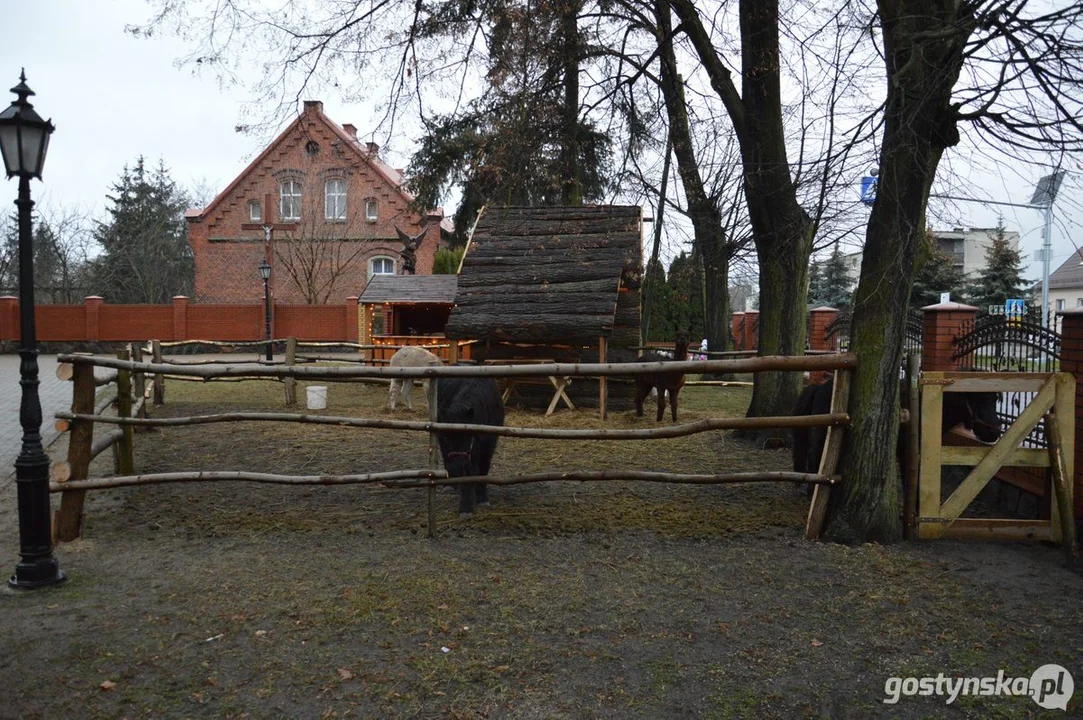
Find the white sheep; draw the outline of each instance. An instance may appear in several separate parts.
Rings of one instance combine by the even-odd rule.
[[[392,357],[390,361],[390,367],[423,367],[441,365],[442,361],[434,354],[420,347],[414,346],[407,346],[399,349]],[[410,395],[415,379],[411,378],[393,378],[390,387],[390,404],[391,410],[395,410],[400,397],[405,400],[407,408],[412,410]],[[427,393],[429,380],[423,380],[423,385]]]

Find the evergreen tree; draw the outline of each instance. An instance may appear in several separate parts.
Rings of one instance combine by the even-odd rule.
[[[984,311],[991,305],[1003,306],[1007,299],[1025,297],[1027,282],[1022,276],[1022,260],[1020,252],[1012,248],[1005,236],[1003,223],[999,222],[990,245],[985,250],[985,266],[980,270],[969,289],[972,302]]]
[[[842,309],[851,305],[853,279],[848,270],[845,259],[842,254],[837,241],[829,258],[823,269],[824,303],[831,307]]]
[[[678,330],[688,330],[691,337],[704,337],[704,320],[702,272],[696,254],[689,255],[683,252],[672,260],[668,274],[668,285],[672,293],[668,308],[668,322],[664,332],[651,331],[652,339],[671,341]]]
[[[956,267],[952,255],[940,250],[930,232],[926,230],[926,235],[921,252],[922,258],[914,278],[909,301],[910,308],[918,308],[939,303],[942,292],[950,292],[953,301],[966,302],[966,280],[961,268]]]
[[[153,171],[146,169],[144,159],[141,155],[132,169],[125,166],[120,179],[113,187],[113,194],[108,196],[108,220],[99,224],[94,234],[104,251],[93,263],[93,281],[97,293],[113,303],[141,303],[162,304],[170,302],[174,295],[192,295],[194,268],[183,215],[187,202],[185,197],[171,178],[163,162]]]
[[[449,248],[441,248],[436,254],[434,258],[432,274],[449,274],[456,275],[465,251],[465,246]]]
[[[809,277],[808,303],[813,306],[821,306],[825,304],[826,291],[825,291],[823,271],[818,263],[814,263],[810,264]]]

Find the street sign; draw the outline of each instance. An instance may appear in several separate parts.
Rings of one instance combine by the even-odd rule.
[[[947,303],[951,302],[951,296],[950,292],[942,292],[940,295],[940,303]]]
[[[1013,316],[1020,317],[1026,313],[1026,305],[1024,299],[1009,299],[1005,301],[1004,313],[1009,316]]]
[[[863,176],[861,182],[861,202],[870,206],[874,203],[876,196],[878,178],[874,176]]]

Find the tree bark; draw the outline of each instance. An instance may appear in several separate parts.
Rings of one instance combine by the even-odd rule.
[[[717,201],[707,193],[699,168],[695,153],[682,80],[677,70],[676,59],[671,40],[672,32],[669,3],[664,0],[657,0],[655,8],[661,40],[661,84],[670,127],[670,136],[678,164],[678,171],[688,203],[688,215],[693,225],[693,244],[703,263],[703,280],[705,292],[705,312],[704,317],[709,349],[724,350],[729,334],[729,318],[728,271],[730,254]]]
[[[846,437],[841,471],[845,481],[841,492],[834,493],[827,536],[850,540],[888,542],[901,539],[900,479],[894,440],[898,435],[899,379],[909,295],[925,223],[925,212],[932,181],[945,148],[959,142],[950,95],[962,67],[965,42],[971,31],[973,22],[933,0],[878,2],[883,29],[888,85],[878,191],[867,230],[860,280],[855,297],[850,349],[859,357],[848,408],[853,423]]]

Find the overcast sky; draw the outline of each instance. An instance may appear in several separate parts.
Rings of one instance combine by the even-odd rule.
[[[91,2],[84,0],[3,1],[5,40],[0,46],[0,89],[15,86],[20,68],[25,67],[37,110],[56,124],[42,182],[34,182],[33,195],[43,206],[78,206],[100,216],[110,185],[118,179],[123,167],[143,155],[153,162],[162,157],[176,181],[187,188],[204,179],[216,193],[225,187],[262,148],[268,138],[239,134],[233,129],[242,120],[240,106],[248,97],[242,87],[220,88],[213,77],[193,77],[189,70],[176,68],[175,60],[185,54],[186,46],[176,38],[159,35],[152,40],[136,39],[124,33],[124,24],[145,22],[151,11],[142,0]],[[939,191],[1013,202],[1028,202],[1033,182],[1049,169],[1022,163],[972,162],[971,151],[952,154],[938,180]],[[1019,231],[1030,278],[1038,279],[1041,265],[1030,260],[1041,243],[1042,216],[1038,211],[933,200],[929,218],[935,230],[959,226],[992,227],[1002,213],[1008,228]],[[1053,270],[1064,261],[1083,240],[1083,169],[1076,163],[1057,203],[1057,222],[1053,234]],[[327,115],[338,123],[353,122],[364,137],[369,109],[343,105],[333,97],[322,97]],[[10,180],[0,192],[0,205],[14,202],[17,184]],[[386,159],[394,166],[404,166],[410,158],[393,154]]]

